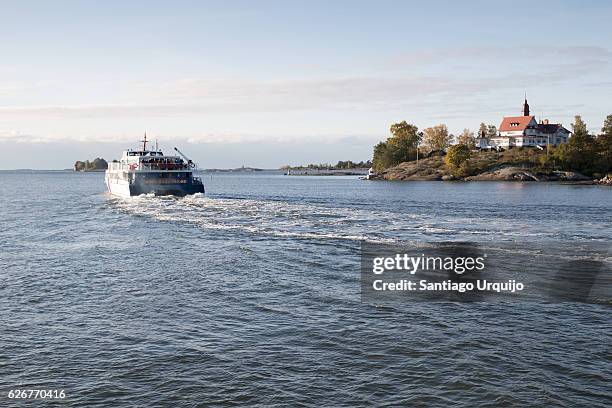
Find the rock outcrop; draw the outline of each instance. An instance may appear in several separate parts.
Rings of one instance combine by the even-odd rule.
[[[589,178],[577,172],[565,171],[555,171],[547,173],[539,172],[532,169],[527,169],[514,166],[502,166],[477,175],[464,178],[467,181],[589,181]]]
[[[443,180],[453,176],[446,169],[444,163],[444,157],[435,156],[417,161],[405,162],[377,174],[375,178],[389,180]]]
[[[416,161],[402,163],[397,166],[387,169],[373,177],[373,179],[396,180],[404,181],[427,180],[453,181],[457,180],[472,181],[559,181],[582,183],[593,183],[593,180],[579,173],[570,171],[543,171],[525,164],[518,165],[496,161],[496,156],[487,154],[480,157],[479,165],[481,170],[473,172],[468,176],[459,176],[451,172],[445,164],[444,157],[435,156]],[[612,183],[612,179],[603,179],[597,183]]]

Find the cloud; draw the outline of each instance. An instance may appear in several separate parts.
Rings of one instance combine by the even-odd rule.
[[[105,136],[102,140],[94,139],[85,135],[81,135],[71,136],[53,133],[39,134],[33,134],[16,131],[0,131],[0,142],[5,142],[21,144],[26,143],[43,144],[47,143],[64,142],[70,143],[75,142],[102,142],[106,143],[121,142],[128,140],[128,137],[123,135],[113,135]],[[129,138],[133,141],[133,136],[130,136]]]
[[[454,97],[472,97],[506,89],[527,89],[531,87],[550,86],[565,81],[586,77],[591,73],[607,69],[612,58],[612,52],[606,48],[585,46],[562,47],[556,46],[528,46],[524,47],[476,47],[428,50],[399,55],[392,62],[397,67],[413,64],[469,65],[467,71],[449,69],[428,74],[391,75],[383,69],[377,75],[363,76],[339,76],[315,79],[294,79],[266,81],[190,78],[164,83],[138,84],[136,98],[159,102],[155,103],[103,104],[12,106],[0,106],[0,117],[19,116],[62,118],[103,118],[200,116],[210,114],[228,114],[323,110],[384,110],[415,106],[420,103],[435,102]]]
[[[302,143],[331,144],[338,143],[365,144],[369,146],[374,140],[372,136],[347,134],[349,135],[309,134],[298,135],[286,134],[276,135],[260,134],[219,133],[199,133],[189,136],[159,135],[149,135],[149,139],[153,141],[157,139],[162,140],[166,143],[172,142],[194,144],[260,144],[264,143],[283,144]],[[138,139],[132,134],[107,134],[102,137],[96,138],[89,136],[75,136],[56,134],[35,135],[11,131],[13,132],[0,132],[0,142],[45,144],[46,143],[78,143],[113,144],[117,143],[132,144]]]
[[[473,62],[500,63],[525,62],[538,63],[545,62],[551,65],[563,64],[568,61],[609,61],[612,57],[612,52],[606,48],[593,46],[552,46],[543,45],[539,46],[514,46],[510,47],[496,46],[461,47],[423,50],[400,54],[390,59],[387,64],[398,65],[424,65],[445,64],[452,62],[472,61]]]
[[[196,79],[179,81],[155,99],[169,101],[162,104],[121,104],[6,106],[0,106],[0,117],[83,118],[187,117],[275,112],[337,110],[366,111],[416,107],[424,103],[433,103],[454,98],[472,98],[506,89],[526,89],[537,86],[550,85],[585,75],[593,69],[590,65],[576,64],[563,64],[538,72],[522,72],[506,74],[495,74],[476,78],[454,77],[450,75],[425,76],[324,78],[315,80],[255,81],[213,81]]]
[[[149,118],[157,119],[206,118],[215,118],[217,123],[227,123],[227,133],[194,132],[183,139],[193,143],[238,143],[295,140],[284,136],[273,121],[274,115],[289,112],[307,112],[312,119],[322,112],[341,111],[357,115],[367,115],[373,112],[410,112],[414,117],[429,111],[431,118],[450,119],[494,109],[497,103],[495,98],[506,91],[512,92],[561,85],[571,87],[588,85],[601,80],[601,75],[591,75],[603,71],[608,74],[612,52],[606,48],[585,46],[563,47],[528,46],[524,47],[478,47],[428,50],[399,55],[389,62],[396,70],[381,69],[374,75],[351,76],[333,75],[311,79],[297,78],[271,80],[187,78],[163,83],[137,83],[126,95],[132,95],[133,103],[24,105],[0,106],[0,120],[5,119],[14,128],[25,121],[64,120],[125,120]],[[89,141],[94,136],[66,136],[62,135],[26,136],[18,132],[6,132],[0,135],[0,140],[11,140],[16,142],[62,140]],[[242,115],[254,115],[247,120],[257,120],[259,114],[268,114],[257,127],[258,134],[232,132],[232,122]],[[426,69],[421,72],[406,73],[400,69],[411,64],[429,67],[439,66],[445,69]],[[131,141],[133,136],[118,135],[103,138],[112,141]],[[300,123],[300,127],[316,132],[316,126]],[[558,106],[546,112],[567,111],[567,106]],[[324,142],[329,135],[308,137]]]
[[[241,81],[180,80],[170,86],[161,87],[164,92],[151,99],[167,101],[161,104],[102,104],[78,105],[0,106],[0,117],[16,116],[23,117],[27,116],[49,118],[99,118],[200,116],[210,114],[231,114],[298,111],[304,110],[347,109],[353,110],[374,109],[385,109],[401,103],[409,103],[423,97],[447,93],[451,90],[476,91],[478,84],[461,83],[443,78],[427,78],[414,76],[393,78],[369,77],[327,78],[316,80],[254,81]],[[151,84],[151,88],[161,88],[155,84]]]

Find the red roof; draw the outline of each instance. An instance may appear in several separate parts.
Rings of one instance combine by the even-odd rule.
[[[522,131],[526,129],[528,125],[534,117],[533,115],[529,116],[505,117],[499,127],[499,132],[512,131]]]

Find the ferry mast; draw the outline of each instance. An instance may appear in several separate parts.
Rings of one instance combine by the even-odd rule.
[[[144,135],[144,139],[140,142],[143,142],[143,151],[146,151],[147,138],[146,133],[145,131]]]

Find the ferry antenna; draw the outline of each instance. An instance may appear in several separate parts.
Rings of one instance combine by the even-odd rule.
[[[143,151],[146,151],[146,147],[147,141],[146,130],[144,134],[144,139],[142,140],[143,144]]]

